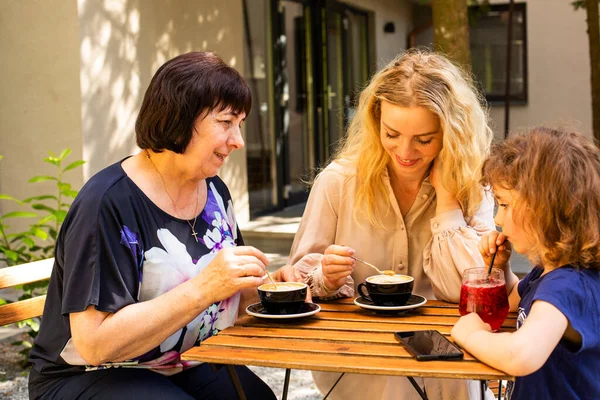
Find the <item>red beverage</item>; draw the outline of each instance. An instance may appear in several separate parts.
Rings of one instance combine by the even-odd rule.
[[[459,311],[461,315],[465,315],[471,312],[476,312],[484,322],[488,323],[493,331],[498,330],[508,315],[509,309],[508,299],[503,271],[495,269],[489,277],[484,269],[479,268],[475,269],[466,270],[461,289]],[[494,273],[497,271],[501,274]]]

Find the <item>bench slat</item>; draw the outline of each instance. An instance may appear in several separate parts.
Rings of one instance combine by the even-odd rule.
[[[7,288],[23,284],[39,281],[50,278],[51,273],[54,262],[54,258],[52,258],[10,267],[0,268],[0,289]]]
[[[25,300],[0,306],[0,326],[28,319],[34,317],[40,316],[43,312],[46,295],[40,296]]]

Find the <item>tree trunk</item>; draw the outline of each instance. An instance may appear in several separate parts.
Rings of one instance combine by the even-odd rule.
[[[471,71],[471,63],[469,34],[468,13],[467,0],[432,0],[431,4],[433,16],[434,38],[435,49],[444,53],[460,65],[467,71]]]
[[[592,127],[595,140],[600,146],[600,26],[599,5],[598,0],[586,0],[587,22],[588,28],[589,42],[591,74],[592,102],[592,115],[593,123]]]

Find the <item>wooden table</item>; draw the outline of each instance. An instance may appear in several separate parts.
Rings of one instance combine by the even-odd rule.
[[[332,302],[320,303],[321,311],[310,317],[289,320],[261,319],[245,315],[233,326],[206,340],[199,346],[193,348],[182,354],[182,359],[228,365],[241,399],[245,398],[232,365],[245,365],[282,368],[286,369],[283,398],[287,397],[290,369],[311,370],[369,374],[407,376],[422,398],[427,397],[412,377],[426,377],[482,380],[514,380],[513,376],[485,365],[466,352],[463,361],[416,361],[395,339],[393,333],[397,331],[423,330],[434,329],[448,336],[459,315],[457,305],[438,301],[430,300],[422,307],[396,315],[382,315],[360,308],[353,303],[353,299],[343,299]],[[516,313],[511,313],[500,330],[508,331],[515,330]]]

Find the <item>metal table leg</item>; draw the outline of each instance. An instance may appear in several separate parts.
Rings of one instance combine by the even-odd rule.
[[[416,382],[413,377],[408,376],[407,378],[413,386],[423,400],[428,400],[427,394],[426,393]]]
[[[238,395],[239,400],[247,400],[246,396],[240,381],[237,373],[233,365],[226,365],[227,371],[234,386]]]
[[[502,391],[502,380],[499,380],[498,396],[498,400],[503,400],[501,399]]]
[[[289,387],[290,373],[291,371],[288,367],[285,372],[284,386],[283,387],[282,400],[287,400],[288,391]]]
[[[480,380],[481,386],[481,400],[485,400],[485,395],[487,388],[487,381],[483,380]]]

